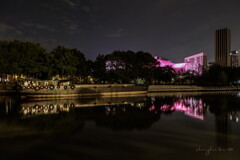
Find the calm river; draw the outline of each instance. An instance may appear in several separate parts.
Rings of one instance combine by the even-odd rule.
[[[56,99],[22,99],[19,97],[0,97],[0,159],[68,159],[84,159],[125,160],[129,159],[144,160],[185,160],[189,159],[198,160],[214,160],[240,160],[240,93],[234,92],[219,92],[217,93],[185,93],[158,95],[150,95],[146,97],[104,98]]]

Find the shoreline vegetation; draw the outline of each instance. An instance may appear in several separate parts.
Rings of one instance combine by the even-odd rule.
[[[176,71],[169,66],[165,67],[156,67],[157,63],[151,53],[140,51],[136,52],[130,51],[114,51],[110,53],[99,54],[94,61],[86,59],[84,53],[75,48],[67,48],[63,46],[58,46],[49,51],[48,51],[39,44],[34,42],[14,40],[15,41],[0,41],[0,77],[1,84],[0,89],[8,89],[21,80],[27,79],[42,80],[69,80],[74,84],[132,84],[149,86],[150,85],[180,85],[189,85],[203,87],[215,87],[240,86],[240,67],[224,67],[216,65],[212,65],[204,70],[202,75],[192,71]]]

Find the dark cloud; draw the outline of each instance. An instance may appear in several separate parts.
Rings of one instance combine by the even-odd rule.
[[[119,38],[123,36],[123,31],[125,30],[121,29],[119,29],[114,33],[107,34],[107,37],[114,38]]]
[[[36,24],[24,22],[21,23],[22,27],[24,27],[26,30],[26,28],[29,29],[33,28],[34,29],[47,30],[53,32],[54,30],[54,29],[48,26],[41,24]]]
[[[81,7],[82,10],[86,12],[91,12],[91,10],[89,6],[87,5],[85,5]]]
[[[71,7],[75,7],[77,5],[76,0],[61,0]]]
[[[0,39],[10,40],[15,38],[16,37],[21,37],[23,33],[19,30],[16,28],[5,23],[1,23],[0,21]]]

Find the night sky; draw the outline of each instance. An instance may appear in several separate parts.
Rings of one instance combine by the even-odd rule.
[[[108,54],[115,50],[129,50],[138,51],[140,50],[152,53],[153,56],[159,56],[169,58],[174,62],[181,62],[186,57],[203,51],[208,53],[208,60],[212,62],[214,55],[214,31],[220,28],[227,27],[231,29],[232,35],[232,50],[240,50],[240,0],[0,0],[0,40],[12,40],[14,39],[35,41],[41,44],[46,48],[50,50],[58,45],[62,45],[72,48],[77,48],[84,53],[87,59],[94,60],[98,54]]]

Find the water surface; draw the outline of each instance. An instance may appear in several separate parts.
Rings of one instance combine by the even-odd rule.
[[[166,95],[157,95],[145,97],[106,98],[64,99],[22,99],[18,97],[0,97],[0,159],[92,159],[162,159],[166,160],[179,159],[214,159],[223,160],[227,159],[240,160],[240,126],[239,122],[240,106],[240,97],[238,92],[220,92],[218,93],[195,93]]]

